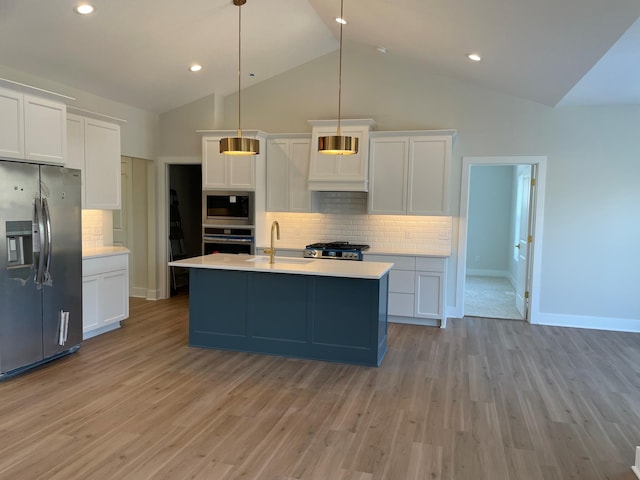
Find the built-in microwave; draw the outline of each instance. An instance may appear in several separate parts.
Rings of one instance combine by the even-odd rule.
[[[254,221],[254,192],[211,191],[203,191],[202,213],[203,217],[203,225],[253,225]]]

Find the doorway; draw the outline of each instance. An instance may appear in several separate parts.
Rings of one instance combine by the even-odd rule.
[[[546,163],[546,157],[464,157],[461,193],[457,294],[459,316],[469,315],[473,316],[528,321],[535,324],[539,307],[538,293],[542,226],[543,198]]]
[[[169,186],[167,211],[169,212],[169,236],[168,240],[169,260],[177,260],[202,255],[202,176],[201,165],[183,164],[169,164],[168,169],[168,186]],[[172,267],[170,271],[170,290],[172,296],[188,290],[188,269]]]
[[[149,261],[148,252],[151,248],[151,243],[155,241],[149,234],[149,218],[154,217],[149,207],[151,201],[148,187],[149,177],[153,175],[152,162],[144,159],[121,156],[121,210],[113,210],[113,244],[129,248],[129,276],[130,296],[142,298],[154,298],[152,293],[152,286],[149,281],[150,277],[155,275]]]

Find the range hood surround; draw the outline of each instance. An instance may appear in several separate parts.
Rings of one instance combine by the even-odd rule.
[[[375,124],[374,119],[341,119],[341,126],[342,134],[358,138],[360,147],[358,153],[351,155],[333,155],[319,154],[317,148],[319,136],[334,135],[337,130],[338,120],[310,120],[309,122],[312,127],[312,138],[309,170],[308,185],[309,191],[330,192],[368,192],[369,133]]]

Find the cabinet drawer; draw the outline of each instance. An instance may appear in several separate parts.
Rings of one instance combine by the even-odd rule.
[[[446,259],[439,257],[416,257],[416,271],[425,271],[444,272]]]
[[[414,271],[416,264],[416,258],[412,256],[379,255],[375,254],[365,254],[364,259],[366,261],[381,262],[394,263],[393,270],[409,270]]]
[[[389,293],[388,298],[388,314],[390,315],[412,317],[414,316],[414,306],[415,298],[413,294],[395,293]]]
[[[415,289],[415,275],[413,271],[391,269],[389,276],[389,292],[400,293],[406,293],[413,294]]]
[[[100,274],[108,272],[126,269],[128,268],[128,254],[123,254],[121,255],[112,255],[101,257],[83,259],[82,263],[83,269],[82,274],[84,276]]]

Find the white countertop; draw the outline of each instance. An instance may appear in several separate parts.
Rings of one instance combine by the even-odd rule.
[[[125,247],[119,246],[104,246],[100,247],[82,248],[82,258],[92,258],[105,256],[118,255],[129,254],[130,250]]]
[[[287,257],[280,257],[276,255],[274,264],[269,264],[269,256],[260,256],[237,254],[213,254],[170,262],[169,266],[196,268],[262,272],[307,275],[370,279],[380,279],[393,267],[393,263],[352,261],[344,261],[320,259],[307,259]]]

